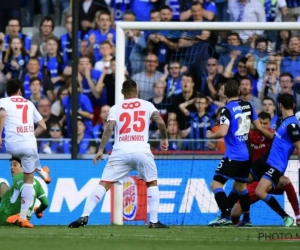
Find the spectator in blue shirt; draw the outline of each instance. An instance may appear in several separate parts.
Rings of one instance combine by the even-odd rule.
[[[85,125],[86,133],[92,136],[93,136],[93,131],[92,120],[94,116],[93,113],[93,108],[91,103],[88,97],[80,92],[80,89],[78,89],[79,93],[78,94],[78,111],[74,111],[83,118],[82,119]],[[64,112],[65,116],[62,118],[61,122],[62,124],[65,120],[66,121],[67,129],[67,133],[68,137],[71,137],[71,125],[72,103],[72,90],[71,81],[68,85],[69,95],[65,97],[62,101],[62,105]]]
[[[90,100],[93,107],[95,108],[99,108],[105,104],[106,104],[106,91],[104,88],[104,93],[101,95],[96,91],[96,86],[100,79],[102,72],[97,70],[93,69],[89,58],[85,56],[81,56],[79,60],[78,71],[78,81],[82,88],[82,93],[86,95]],[[100,96],[102,97],[101,99]]]
[[[182,1],[181,8],[180,21],[184,21],[191,20],[192,18],[192,13],[190,7],[192,6],[193,2],[198,2],[203,6],[203,10],[202,14],[204,19],[208,21],[213,21],[217,12],[217,10],[214,2],[206,0],[190,0],[186,1]]]
[[[208,58],[206,66],[206,70],[207,71],[203,72],[201,84],[200,92],[205,95],[214,98],[217,96],[217,87],[218,83],[226,79],[218,72],[220,72],[218,63],[217,59],[213,58]]]
[[[170,6],[165,5],[160,8],[161,21],[165,22],[169,22],[173,19],[172,12],[172,8],[171,10]]]
[[[78,154],[95,154],[96,152],[96,144],[92,135],[86,129],[86,124],[84,120],[81,116],[78,116],[78,120],[77,127],[78,127],[77,134],[78,152]]]
[[[170,6],[170,7],[172,11],[173,21],[180,21],[180,2],[183,0],[169,0],[165,1],[168,6]]]
[[[22,80],[23,80],[23,94],[25,98],[29,98],[31,94],[30,85],[30,79],[34,77],[37,77],[42,80],[42,93],[48,97],[51,101],[54,101],[54,94],[53,92],[54,88],[53,84],[48,76],[43,76],[43,75],[40,71],[40,67],[38,58],[32,57],[31,57],[28,62],[27,67],[27,73]]]
[[[5,65],[6,76],[7,80],[14,78],[22,79],[26,73],[26,66],[28,62],[29,58],[29,57],[26,51],[23,46],[22,41],[20,38],[16,37],[11,40],[11,41],[7,52],[4,59]]]
[[[222,22],[227,22],[229,21],[228,6],[228,1],[226,0],[216,0],[215,2],[216,8],[217,14],[216,12],[216,17],[217,21]]]
[[[136,15],[136,20],[139,21],[150,21],[150,13],[153,8],[158,7],[159,1],[155,0],[132,0],[130,1],[131,7],[131,11],[135,13]]]
[[[21,28],[19,20],[15,18],[11,18],[8,24],[8,33],[4,38],[4,50],[8,50],[9,46],[10,43],[12,38],[19,37],[24,45],[25,50],[26,50],[28,54],[30,50],[31,40],[29,37],[24,34],[21,33]]]
[[[244,57],[238,60],[238,69],[236,70],[232,70],[234,63],[238,57],[238,53],[234,53],[236,54],[231,54],[231,60],[226,67],[223,74],[225,78],[232,78],[238,82],[239,84],[243,78],[248,77],[251,79],[252,85],[252,92],[251,92],[253,96],[258,97],[258,93],[257,84],[259,76],[257,71],[254,67],[254,57],[250,54],[249,57]]]
[[[39,102],[42,98],[46,98],[47,97],[42,94],[42,83],[41,79],[37,77],[34,77],[30,79],[30,86],[31,94],[29,98],[28,99],[35,105],[36,109]]]
[[[156,9],[152,9],[150,13],[150,21],[153,22],[159,22],[161,21],[160,10],[155,8]]]
[[[95,61],[97,61],[101,60],[102,56],[99,52],[100,45],[103,41],[107,40],[111,42],[113,44],[115,44],[116,38],[116,34],[115,30],[111,27],[111,17],[109,13],[102,12],[104,13],[100,13],[99,17],[96,19],[97,29],[93,29],[88,32],[88,33],[85,37],[85,39],[88,39],[90,43],[90,46],[94,49],[94,53]]]
[[[172,119],[168,121],[167,131],[168,131],[169,146],[168,150],[182,150],[183,143],[181,133],[179,129],[178,123],[177,120],[173,119]]]
[[[166,82],[167,86],[166,87],[166,97],[168,98],[174,95],[180,94],[182,92],[181,85],[181,74],[187,71],[187,67],[185,66],[181,66],[180,62],[178,61],[171,61],[170,63],[165,65],[164,70],[164,74],[160,79],[161,81]]]
[[[43,76],[48,76],[50,77],[55,89],[57,89],[61,86],[62,86],[65,81],[65,77],[63,75],[63,71],[66,65],[65,64],[63,58],[59,53],[58,50],[58,46],[59,46],[58,42],[59,41],[54,38],[48,38],[46,43],[47,51],[47,52],[46,56],[40,59],[40,66]]]
[[[122,21],[125,12],[130,10],[131,6],[131,1],[125,0],[111,0],[110,7],[112,17],[114,21]]]
[[[80,0],[78,13],[79,11],[79,21],[80,25],[79,29],[83,32],[85,33],[89,31],[92,27],[94,18],[96,16],[97,12],[109,12],[109,10],[105,0]]]
[[[66,18],[65,22],[65,26],[67,30],[67,33],[63,34],[60,38],[60,43],[61,51],[63,55],[64,64],[67,65],[64,71],[65,72],[67,71],[68,74],[63,73],[65,74],[63,75],[71,75],[72,73],[71,63],[72,51],[72,16],[70,15],[69,14]],[[81,40],[81,31],[78,31],[78,46],[80,46]],[[79,47],[78,50],[78,56],[80,55],[79,51]]]
[[[190,139],[194,139],[194,142],[188,142],[184,143],[184,148],[191,150],[208,150],[206,139],[206,131],[211,130],[212,124],[211,119],[206,112],[208,105],[208,100],[205,95],[200,95],[195,98],[189,101],[180,104],[179,107],[180,109],[185,115],[190,117],[190,124],[188,128],[182,131],[182,136]],[[190,105],[195,105],[197,112],[191,112],[186,108]]]
[[[50,125],[49,131],[50,135],[50,140],[43,140],[40,145],[39,149],[39,153],[48,154],[65,154],[70,152],[70,141],[63,138],[62,129],[61,125],[57,122],[52,122]]]
[[[126,38],[125,43],[126,44],[125,51],[125,63],[127,71],[132,75],[144,70],[145,50],[146,52],[147,43],[146,36],[147,32],[136,30],[126,30],[125,33]],[[136,20],[135,14],[130,11],[126,11],[128,12],[125,12],[123,17],[124,17],[123,21],[131,21],[131,22]]]
[[[298,83],[294,86],[297,86],[297,92],[300,93],[299,89],[300,89],[297,85],[299,85],[300,81],[300,39],[297,37],[291,37],[288,43],[288,48],[289,55],[283,58],[281,62],[281,67],[280,72],[289,72],[293,75],[294,83]]]
[[[249,49],[243,46],[241,46],[242,41],[241,40],[238,33],[234,32],[230,32],[229,34],[228,32],[226,39],[227,41],[222,44],[224,47],[223,46],[224,52],[220,53],[219,64],[222,65],[223,69],[227,66],[231,59],[233,55],[237,57],[233,65],[233,70],[237,69],[239,59],[243,57],[248,53]]]

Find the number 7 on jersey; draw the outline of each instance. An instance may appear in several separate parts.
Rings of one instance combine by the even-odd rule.
[[[27,114],[28,109],[28,105],[26,104],[16,104],[16,108],[18,109],[22,109],[22,123],[24,124],[28,123]]]

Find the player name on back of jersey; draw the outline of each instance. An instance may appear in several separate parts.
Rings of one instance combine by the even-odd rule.
[[[250,109],[250,105],[246,105],[244,106],[238,106],[233,108],[233,112],[237,111],[238,110],[243,110]]]
[[[34,131],[34,127],[32,126],[27,125],[29,126],[20,126],[16,127],[16,131],[18,134],[25,133],[30,133],[28,132],[33,133]]]
[[[144,136],[142,135],[124,135],[119,137],[119,142],[124,142],[139,141],[144,141]]]

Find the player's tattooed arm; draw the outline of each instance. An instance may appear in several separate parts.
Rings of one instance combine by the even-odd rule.
[[[161,117],[160,113],[158,111],[154,111],[151,116],[151,118],[157,125],[160,132],[162,136],[162,139],[166,139],[168,138],[167,135],[167,129],[164,121]]]
[[[116,122],[117,121],[111,120],[107,123],[107,124],[105,128],[101,139],[101,143],[99,149],[103,151],[106,145],[110,138],[115,126]]]

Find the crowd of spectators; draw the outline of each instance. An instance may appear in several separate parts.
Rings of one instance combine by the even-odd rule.
[[[229,78],[240,82],[241,99],[249,101],[257,112],[264,111],[272,116],[272,128],[276,128],[281,116],[276,107],[276,98],[283,93],[291,93],[295,98],[295,111],[300,111],[300,46],[299,33],[286,30],[271,31],[255,30],[236,31],[232,30],[212,31],[207,30],[181,31],[158,30],[154,31],[140,30],[126,30],[126,60],[124,66],[124,76],[137,82],[139,90],[139,97],[150,101],[156,106],[167,124],[170,141],[169,150],[210,150],[223,152],[225,149],[223,141],[207,141],[205,135],[207,130],[217,130],[221,109],[225,104],[224,85]],[[78,82],[78,148],[80,154],[95,153],[104,130],[109,110],[115,102],[115,48],[116,40],[115,21],[126,21],[177,22],[181,21],[198,22],[267,22],[298,21],[300,12],[300,0],[115,0],[80,0],[78,41],[79,45]],[[46,122],[48,130],[39,137],[39,152],[47,154],[70,153],[71,121],[72,107],[71,61],[72,49],[72,15],[70,11],[70,0],[11,0],[5,5],[0,5],[0,93],[4,98],[6,81],[12,78],[19,78],[24,84],[24,96],[34,103]],[[158,141],[160,136],[154,123],[150,125],[151,148],[159,150]],[[37,12],[42,16],[38,27],[34,27],[34,17]],[[24,27],[38,28],[35,34],[29,34]],[[112,150],[113,141],[107,145],[106,151]],[[65,32],[56,33],[58,27]],[[63,21],[64,28],[60,27]]]

